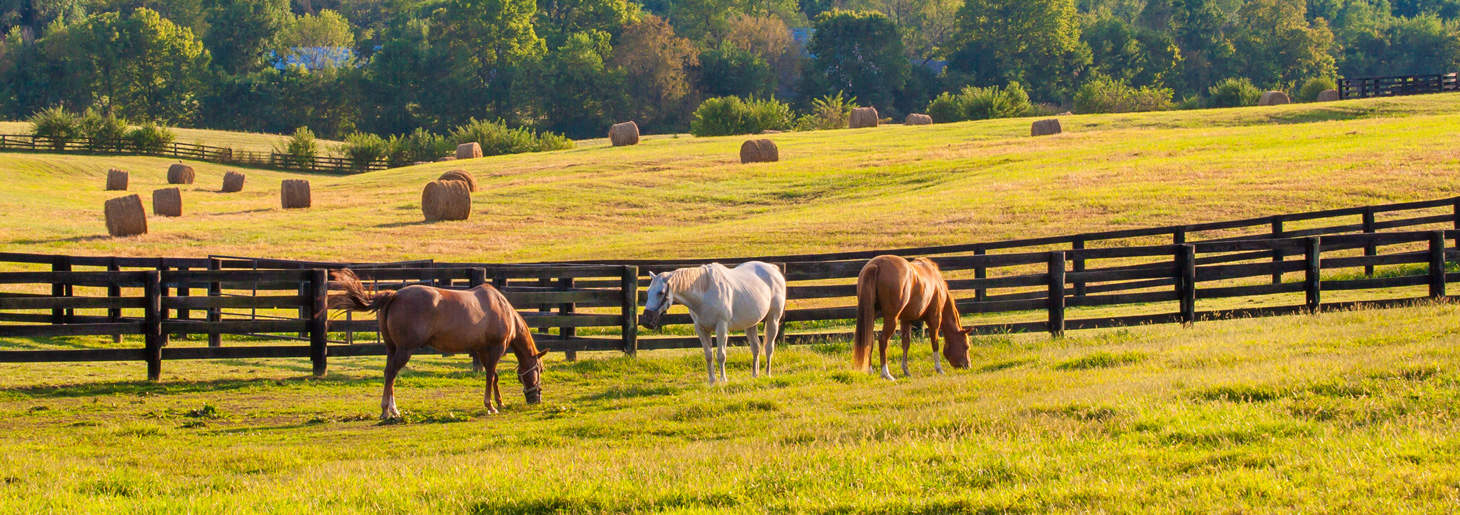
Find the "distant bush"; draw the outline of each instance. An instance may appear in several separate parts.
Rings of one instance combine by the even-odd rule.
[[[1075,95],[1074,102],[1075,112],[1083,114],[1092,113],[1115,113],[1166,110],[1172,107],[1172,90],[1164,88],[1144,87],[1136,88],[1123,81],[1104,76],[1098,76],[1079,87]]]
[[[340,149],[342,154],[350,161],[353,168],[359,170],[364,170],[371,164],[390,155],[392,142],[376,135],[368,133],[356,132],[347,136],[344,144]]]
[[[794,124],[795,130],[818,130],[847,128],[849,124],[851,111],[857,106],[856,96],[848,97],[840,90],[836,95],[826,95],[812,101],[810,112],[798,118]]]
[[[1263,92],[1255,86],[1247,78],[1229,78],[1220,81],[1209,89],[1209,96],[1206,106],[1215,108],[1252,106],[1257,104]]]
[[[104,115],[92,109],[88,109],[78,120],[79,135],[89,139],[88,149],[97,150],[108,148],[114,148],[116,144],[125,138],[128,130],[128,124],[125,120],[109,114]]]
[[[393,137],[390,141],[390,161],[398,163],[430,162],[438,159],[453,151],[454,147],[445,137],[421,128],[417,128],[412,132],[402,136]]]
[[[160,153],[175,141],[175,135],[168,129],[149,122],[126,131],[125,138],[135,151],[146,153]]]
[[[1318,77],[1309,79],[1300,87],[1296,95],[1297,102],[1311,102],[1316,101],[1320,93],[1326,90],[1337,89],[1337,84],[1332,78],[1322,77]]]
[[[966,86],[958,93],[944,92],[932,100],[925,111],[938,123],[1023,116],[1029,113],[1032,109],[1027,92],[1018,82],[1012,82],[1003,88]]]
[[[768,130],[786,130],[793,126],[793,113],[789,105],[773,98],[762,100],[753,99],[745,100],[733,96],[708,98],[694,112],[690,127],[691,134],[698,136],[716,136],[759,133]]]
[[[64,150],[66,143],[81,136],[80,121],[76,115],[66,111],[61,105],[37,111],[29,120],[32,126],[32,135],[38,138],[47,138],[55,150]]]
[[[453,149],[457,145],[474,142],[480,144],[484,156],[511,154],[572,148],[572,141],[561,135],[546,132],[540,133],[524,127],[510,128],[502,121],[489,121],[477,120],[473,118],[466,123],[453,129],[447,139]]]
[[[276,152],[283,154],[297,167],[304,167],[312,162],[319,152],[319,148],[314,133],[307,127],[299,127],[293,133],[282,150],[276,148]]]

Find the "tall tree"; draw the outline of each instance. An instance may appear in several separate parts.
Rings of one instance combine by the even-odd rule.
[[[688,69],[698,64],[694,46],[689,40],[678,36],[664,19],[651,15],[645,15],[636,23],[626,28],[613,52],[611,65],[623,71],[630,100],[627,116],[634,118],[649,130],[660,133],[686,128],[688,115],[695,102],[689,79]]]
[[[1073,0],[968,0],[959,12],[958,49],[949,61],[950,70],[967,78],[968,82],[980,86],[1000,85],[1016,81],[1026,86],[1034,97],[1049,100],[1056,100],[1070,93],[1090,60],[1090,50],[1080,41],[1076,9]]]
[[[522,66],[540,58],[545,51],[545,43],[536,33],[532,23],[536,9],[535,0],[444,0],[429,14],[434,28],[431,36],[452,65],[448,76],[440,83],[436,98],[455,105],[454,111],[441,113],[451,117],[454,124],[473,116],[483,118],[514,118],[512,91],[513,80],[521,71]]]
[[[1329,52],[1333,43],[1333,36],[1324,19],[1307,20],[1305,0],[1249,0],[1239,11],[1233,37],[1233,43],[1242,75],[1261,85],[1274,85],[1290,88],[1306,78],[1332,76],[1335,72],[1334,59]]]
[[[48,55],[64,59],[66,72],[74,81],[68,95],[76,105],[96,104],[127,119],[169,122],[187,122],[196,113],[201,82],[210,58],[202,43],[186,28],[179,27],[150,9],[139,8],[124,16],[116,12],[95,15],[58,33],[47,36],[41,43]]]
[[[910,69],[898,28],[887,16],[877,12],[833,9],[818,16],[815,23],[815,31],[806,49],[813,57],[805,68],[804,92],[810,97],[842,91],[884,111],[892,110],[896,101],[896,94],[907,85]]]
[[[214,65],[226,73],[239,74],[257,70],[265,65],[271,43],[275,37],[286,25],[290,16],[287,0],[209,0],[206,13],[210,29],[204,41],[212,56]]]

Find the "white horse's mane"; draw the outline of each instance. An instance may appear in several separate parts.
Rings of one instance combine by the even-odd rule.
[[[676,293],[682,293],[688,291],[692,288],[704,289],[701,283],[707,280],[709,276],[708,272],[713,269],[714,264],[708,264],[697,267],[687,267],[674,270],[666,280],[666,284],[670,290]]]

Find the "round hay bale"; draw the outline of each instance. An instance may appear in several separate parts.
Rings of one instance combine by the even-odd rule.
[[[779,160],[778,148],[772,140],[764,139],[745,140],[740,150],[741,163],[771,162],[775,162]]]
[[[190,166],[179,163],[170,166],[167,175],[167,180],[168,184],[193,184],[195,177],[194,169]]]
[[[1290,103],[1290,99],[1286,93],[1281,91],[1270,91],[1263,94],[1260,99],[1258,105],[1263,106],[1281,105]]]
[[[425,186],[422,196],[422,210],[426,221],[465,220],[469,218],[471,210],[471,200],[469,186],[466,182],[458,180],[437,180],[429,183]]]
[[[612,125],[608,135],[613,146],[622,146],[635,145],[639,142],[640,134],[637,124],[633,121],[629,121]]]
[[[224,177],[221,192],[240,192],[243,188],[245,180],[245,175],[242,173],[234,171],[227,171]]]
[[[878,111],[873,107],[860,107],[853,109],[850,116],[849,127],[854,129],[856,128],[877,127],[879,123]]]
[[[106,182],[106,190],[111,191],[124,191],[128,189],[128,184],[129,174],[125,171],[117,169],[109,169]]]
[[[930,125],[934,123],[933,119],[928,114],[922,114],[914,113],[908,115],[905,120],[905,125]]]
[[[1062,128],[1059,119],[1052,119],[1034,121],[1031,127],[1031,136],[1035,137],[1039,136],[1061,134]]]
[[[469,172],[459,169],[447,171],[437,179],[442,181],[455,180],[465,182],[469,186],[469,191],[474,192],[478,191],[478,185],[474,178]]]
[[[455,155],[455,159],[471,159],[483,157],[482,149],[479,143],[474,142],[458,145]]]
[[[1340,96],[1338,90],[1334,89],[1326,89],[1318,94],[1316,101],[1321,102],[1340,101]]]
[[[309,181],[305,180],[283,180],[281,184],[281,196],[282,206],[284,209],[307,208],[311,207],[312,201]]]
[[[115,198],[106,201],[104,209],[106,225],[110,236],[121,237],[145,234],[147,230],[145,211],[140,197],[135,193],[127,196]]]
[[[154,190],[153,195],[153,209],[154,215],[160,216],[177,217],[182,215],[182,202],[179,188],[175,187]]]
[[[453,161],[456,160],[456,156],[445,156],[443,157],[438,159],[437,162]]]

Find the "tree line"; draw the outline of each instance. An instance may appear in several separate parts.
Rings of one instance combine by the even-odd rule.
[[[19,119],[58,105],[80,113],[88,108],[136,122],[281,133],[305,126],[323,136],[340,139],[352,134],[407,135],[420,129],[442,133],[479,119],[578,137],[600,137],[612,122],[632,119],[651,134],[686,131],[704,100],[735,96],[751,104],[773,98],[802,112],[816,112],[829,99],[853,98],[892,117],[912,112],[999,112],[1000,99],[1023,99],[1049,109],[1126,110],[1206,105],[1234,82],[1296,92],[1305,82],[1351,76],[1439,73],[1457,70],[1460,53],[1460,0],[643,0],[202,0],[0,0],[0,117]]]

